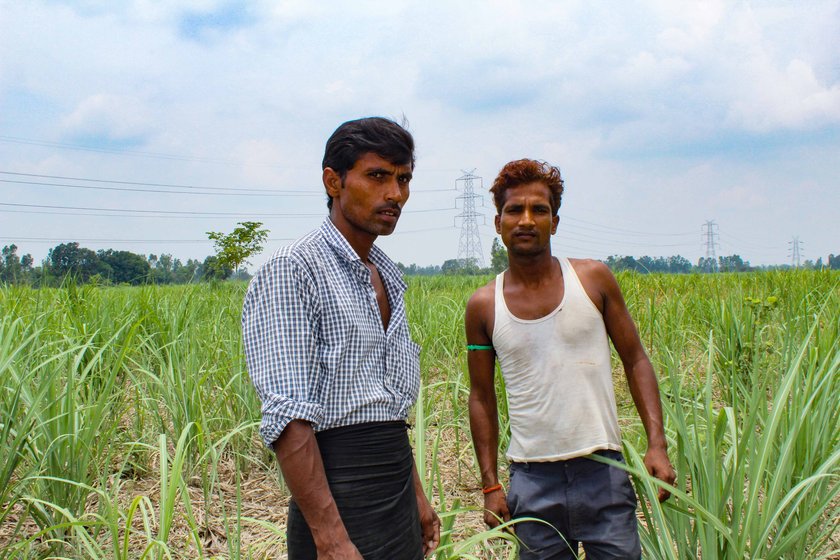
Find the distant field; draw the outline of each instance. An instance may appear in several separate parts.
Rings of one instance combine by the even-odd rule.
[[[273,458],[258,439],[259,404],[245,370],[239,322],[245,283],[131,288],[76,286],[41,290],[0,286],[0,558],[283,558],[287,498]],[[840,272],[789,271],[785,272],[701,275],[618,275],[626,298],[659,376],[671,456],[678,473],[677,492],[663,508],[648,499],[657,489],[640,469],[645,440],[617,365],[615,371],[626,455],[642,502],[640,513],[645,558],[755,558],[814,559],[840,554],[840,405]],[[414,340],[422,345],[423,392],[412,423],[419,468],[445,527],[438,558],[512,558],[516,545],[495,533],[486,533],[481,522],[479,481],[469,437],[466,402],[468,393],[462,320],[464,303],[485,277],[411,277],[407,303]]]

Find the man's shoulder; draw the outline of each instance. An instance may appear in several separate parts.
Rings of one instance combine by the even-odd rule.
[[[621,292],[616,280],[611,270],[604,262],[594,259],[569,259],[569,262],[583,287],[592,301],[595,302],[599,309],[603,312],[602,305],[596,302],[602,302],[604,298]]]
[[[318,230],[315,230],[287,245],[277,249],[259,269],[257,275],[271,274],[271,272],[287,269],[300,270],[310,270],[324,261],[326,246]]]
[[[469,299],[467,305],[467,312],[480,312],[492,307],[494,303],[495,295],[496,278],[493,278],[491,281],[475,290]]]
[[[604,279],[605,275],[612,276],[610,269],[605,263],[597,259],[581,258],[569,258],[568,260],[578,277],[582,279],[585,277],[594,280]]]

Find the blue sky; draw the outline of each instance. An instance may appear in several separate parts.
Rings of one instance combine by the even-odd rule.
[[[238,221],[259,220],[271,231],[267,248],[253,263],[258,265],[276,248],[316,227],[326,213],[319,169],[325,140],[340,122],[365,115],[406,116],[419,148],[412,196],[395,234],[379,243],[397,261],[427,265],[458,257],[456,179],[470,169],[483,178],[484,218],[480,231],[486,260],[494,236],[488,187],[504,162],[522,157],[542,158],[560,167],[567,182],[554,253],[577,257],[682,255],[694,262],[705,253],[702,224],[717,223],[717,254],[738,254],[754,264],[787,263],[792,238],[799,237],[803,258],[812,260],[839,252],[840,157],[840,3],[834,2],[576,2],[288,2],[0,1],[0,246],[13,242],[40,261],[58,243],[74,240],[91,249],[110,248],[202,259],[213,251],[205,231],[230,231]]]

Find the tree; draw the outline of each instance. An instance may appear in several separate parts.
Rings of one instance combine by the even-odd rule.
[[[687,273],[691,272],[691,264],[689,260],[679,255],[668,257],[668,271],[671,273]]]
[[[657,260],[649,256],[645,255],[636,260],[635,269],[640,272],[645,273],[657,272],[659,267],[658,268]]]
[[[223,280],[229,277],[234,272],[231,268],[221,264],[216,256],[207,256],[201,267],[200,277],[205,280]]]
[[[34,261],[30,254],[24,255],[18,259],[17,252],[18,247],[14,244],[2,247],[2,258],[0,258],[0,282],[17,283],[27,281],[33,271],[32,266]]]
[[[396,264],[403,274],[408,275],[428,276],[441,274],[441,265],[418,266],[415,262],[407,266],[399,262]]]
[[[720,271],[737,272],[748,271],[750,268],[749,261],[745,262],[738,254],[727,256],[720,256],[718,259]]]
[[[508,268],[508,257],[507,250],[499,240],[498,238],[494,238],[491,250],[491,267],[494,273],[499,273]]]
[[[482,273],[482,270],[478,266],[475,258],[463,258],[461,259],[450,259],[445,261],[441,267],[441,273],[445,275],[477,275]]]
[[[635,258],[631,256],[609,256],[605,262],[608,266],[608,267],[614,271],[618,271],[629,270],[634,271],[640,268]]]
[[[148,262],[151,268],[152,276],[157,284],[168,284],[174,282],[174,276],[175,268],[181,264],[170,254],[163,253],[159,256],[153,254],[149,255]]]
[[[174,283],[181,284],[190,283],[201,277],[202,263],[196,259],[188,259],[185,264],[181,264],[177,258],[175,261],[176,265],[173,270],[174,278]]]
[[[116,251],[109,249],[107,250],[101,250],[97,252],[99,259],[110,267],[110,280],[114,283],[127,283],[133,285],[137,285],[145,282],[148,278],[151,270],[148,262],[143,256],[127,251]]]
[[[268,235],[268,229],[259,229],[263,223],[246,221],[237,223],[242,227],[235,228],[232,233],[226,234],[219,232],[206,232],[209,239],[213,241],[217,252],[216,259],[216,266],[237,272],[242,264],[246,264],[249,257],[261,251]]]
[[[699,257],[698,260],[697,267],[699,271],[709,273],[713,272],[717,272],[717,261],[710,257]]]
[[[81,282],[86,282],[93,276],[98,274],[105,277],[109,277],[111,272],[110,267],[100,259],[94,251],[79,246],[78,242],[59,244],[49,251],[47,260],[51,273],[61,278],[71,275]]]

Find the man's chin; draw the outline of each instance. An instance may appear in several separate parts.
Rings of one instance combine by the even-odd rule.
[[[388,236],[394,233],[396,229],[396,224],[391,225],[385,225],[380,227],[377,235],[382,236]]]
[[[525,257],[531,257],[541,255],[547,252],[550,248],[543,246],[535,246],[513,246],[508,249],[511,254],[516,256]]]

